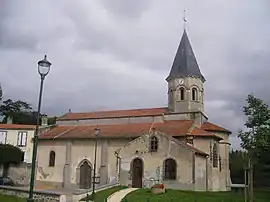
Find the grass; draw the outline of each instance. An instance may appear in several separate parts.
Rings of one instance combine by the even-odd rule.
[[[95,193],[95,202],[104,202],[105,200],[106,199],[112,194],[115,192],[116,192],[123,189],[128,188],[125,186],[116,186],[114,187],[100,191]],[[86,198],[84,198],[79,201],[86,201]],[[92,195],[90,195],[89,197],[90,201],[92,199]]]
[[[26,199],[20,198],[18,198],[14,196],[4,195],[0,195],[0,202],[26,202]]]
[[[162,194],[151,194],[151,193],[150,189],[140,189],[133,192],[129,193],[126,197],[122,202],[244,202],[244,195],[239,193],[229,192],[193,192],[189,191],[171,190],[170,189],[166,190],[166,193]],[[254,194],[254,198],[255,198],[254,202],[268,202],[270,197],[270,191],[268,190],[259,190],[261,191],[256,191]]]

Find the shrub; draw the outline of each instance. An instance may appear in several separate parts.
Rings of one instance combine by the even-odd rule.
[[[159,188],[164,189],[165,188],[164,184],[156,184],[151,187],[153,188]]]

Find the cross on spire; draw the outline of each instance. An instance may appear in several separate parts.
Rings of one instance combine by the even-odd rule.
[[[183,19],[184,25],[183,23],[184,29],[185,31],[186,28],[186,22],[187,24],[186,15],[186,10],[184,10],[183,13]]]

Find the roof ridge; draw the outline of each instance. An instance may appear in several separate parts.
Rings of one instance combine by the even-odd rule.
[[[109,118],[116,117],[114,118],[125,117],[133,117],[148,116],[152,116],[161,115],[167,111],[167,107],[160,107],[158,108],[148,108],[134,109],[130,109],[110,110],[103,111],[87,112],[76,112],[68,113],[64,115],[57,119],[57,120],[61,121],[68,120],[73,120],[92,119],[98,119]]]
[[[140,122],[142,123],[138,122],[133,123],[127,122],[127,123],[111,124],[98,124],[98,126],[111,126],[109,127],[124,125],[124,126],[129,125],[147,125],[151,124],[150,127],[153,128],[156,124],[156,126],[168,123],[179,122],[189,122],[194,120],[167,120],[163,122]],[[85,127],[90,126],[88,127],[95,126],[96,126],[96,124],[92,124],[90,125],[76,125],[76,127]],[[71,125],[57,125],[57,127],[71,127]]]
[[[132,111],[141,110],[145,110],[160,109],[164,109],[168,107],[163,106],[165,107],[161,107],[145,108],[141,108],[127,109],[123,109],[107,110],[93,111],[89,112],[91,111],[81,112],[73,112],[64,114],[63,116],[67,114],[73,114],[88,113],[93,113],[104,112],[108,112],[123,111]]]
[[[195,120],[194,120],[190,128],[188,129],[187,134],[188,135],[190,135],[194,129],[195,127],[196,129],[196,125]]]
[[[149,132],[151,132],[153,127],[154,127],[155,122],[152,122],[151,126],[150,124]]]
[[[73,129],[77,127],[78,126],[72,126],[74,127],[70,126],[70,128],[69,128],[63,132],[58,135],[57,135],[54,137],[52,138],[55,139],[63,135]]]

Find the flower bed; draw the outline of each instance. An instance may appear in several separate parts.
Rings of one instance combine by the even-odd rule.
[[[156,194],[160,194],[165,193],[165,188],[164,184],[156,184],[152,186],[151,189],[151,193]]]

